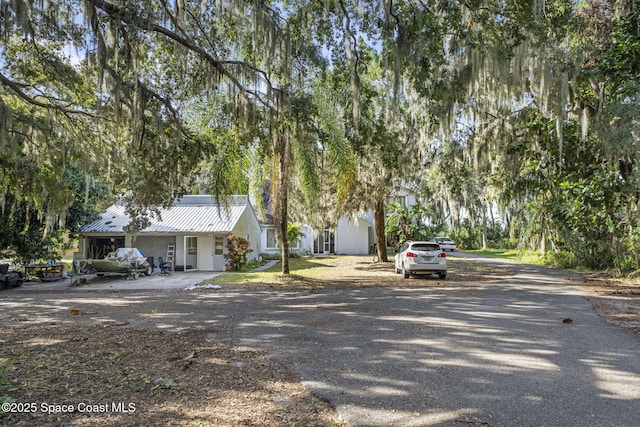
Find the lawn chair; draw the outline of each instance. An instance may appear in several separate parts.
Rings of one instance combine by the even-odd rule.
[[[160,269],[160,275],[166,276],[171,274],[172,266],[170,262],[164,262],[163,258],[162,257],[158,257],[158,266]]]

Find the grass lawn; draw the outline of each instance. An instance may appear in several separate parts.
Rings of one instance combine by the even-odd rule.
[[[534,251],[524,251],[516,249],[488,249],[484,250],[480,249],[481,250],[465,250],[465,252],[476,255],[491,258],[505,259],[520,262],[525,264],[544,265],[544,258]]]
[[[280,262],[261,272],[235,272],[220,275],[207,281],[212,284],[254,284],[306,286],[325,286],[331,283],[337,286],[363,285],[368,286],[400,285],[413,282],[403,282],[402,276],[394,273],[393,254],[389,254],[389,263],[374,263],[372,255],[354,256],[347,255],[329,256],[312,256],[298,257],[289,259],[290,276],[282,276]],[[468,280],[473,276],[488,276],[503,275],[502,269],[449,255],[447,265],[449,273],[447,282],[457,282]]]
[[[319,279],[324,279],[332,277],[338,266],[352,265],[372,261],[372,256],[310,256],[290,258],[289,263],[290,274],[294,278]],[[253,282],[270,283],[281,283],[289,278],[283,278],[281,271],[281,263],[278,261],[275,265],[261,272],[241,272],[225,274],[212,279],[207,282],[212,284],[229,283]]]

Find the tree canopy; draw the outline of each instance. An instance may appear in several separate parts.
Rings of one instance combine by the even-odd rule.
[[[309,213],[333,205],[333,216],[383,204],[391,180],[407,179],[423,184],[422,192],[430,214],[454,229],[466,219],[478,225],[497,207],[512,233],[524,244],[573,255],[578,263],[613,262],[620,268],[630,259],[640,267],[638,99],[640,65],[640,32],[638,4],[631,0],[495,0],[477,1],[401,0],[229,1],[164,0],[131,2],[122,0],[13,0],[0,2],[0,200],[8,217],[27,205],[44,221],[42,234],[64,220],[70,207],[88,194],[87,190],[98,177],[112,197],[124,197],[134,218],[133,230],[142,227],[149,211],[199,187],[215,195],[269,188],[285,260],[288,218],[326,222],[326,214],[314,219]],[[82,192],[64,178],[70,167],[87,177]],[[356,204],[353,195],[367,194],[365,204]]]

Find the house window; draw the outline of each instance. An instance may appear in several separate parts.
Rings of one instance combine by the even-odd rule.
[[[190,255],[197,255],[197,237],[187,237],[187,243],[186,241],[187,247],[187,254]]]
[[[214,254],[217,255],[223,255],[224,241],[224,240],[222,236],[217,236],[215,237],[214,248]]]
[[[401,206],[399,207],[406,208],[407,208],[407,203],[406,196],[398,196],[394,197],[390,197],[387,202],[390,204],[397,204]]]
[[[271,249],[275,248],[277,247],[276,242],[276,238],[275,229],[271,228],[270,228],[266,230],[266,248]]]

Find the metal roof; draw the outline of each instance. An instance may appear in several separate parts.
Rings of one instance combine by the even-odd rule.
[[[160,210],[160,216],[150,215],[150,225],[139,233],[168,233],[187,232],[210,233],[231,233],[245,209],[252,209],[246,196],[229,196],[227,207],[216,203],[211,196],[196,195],[198,196],[185,196],[174,202],[174,206]],[[114,204],[101,214],[101,218],[80,228],[79,233],[124,233],[124,228],[130,223],[130,217],[126,214],[124,205]]]

